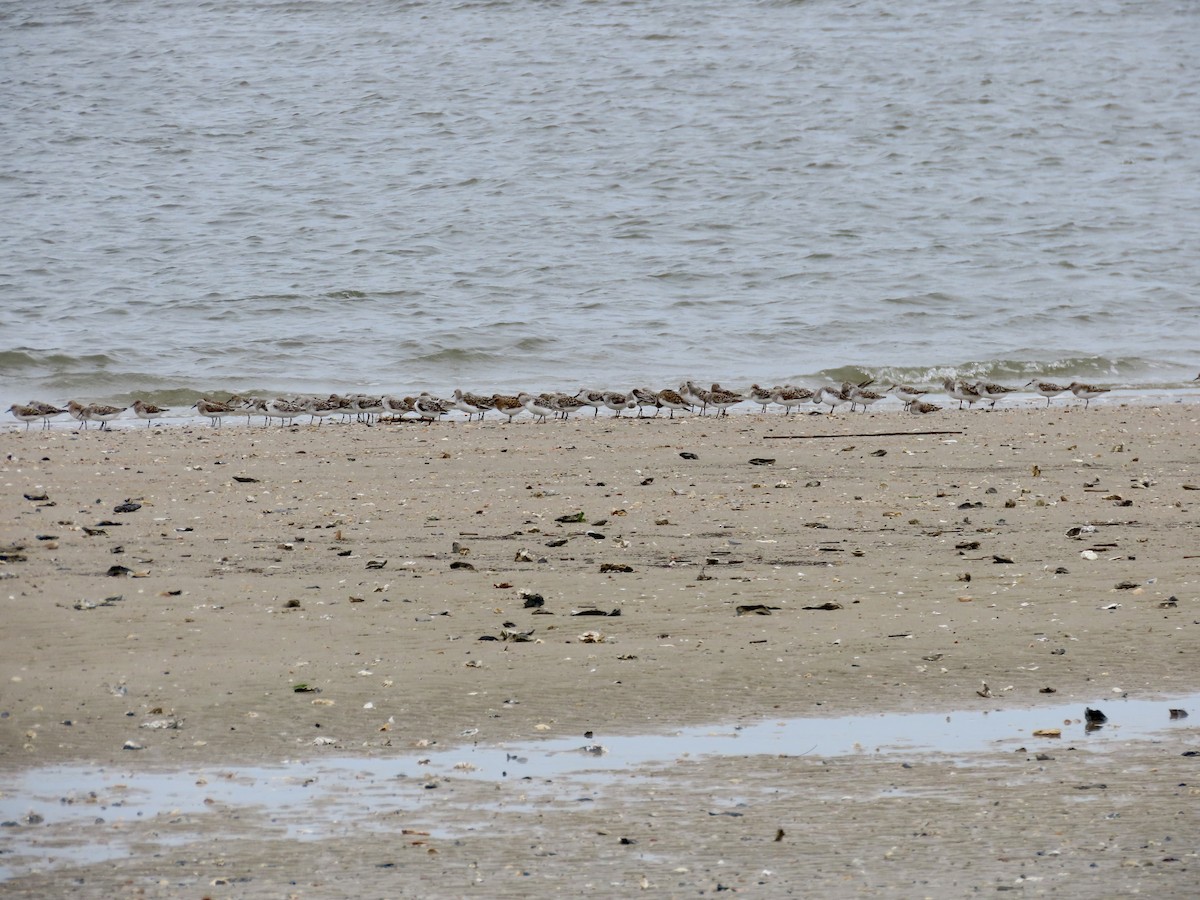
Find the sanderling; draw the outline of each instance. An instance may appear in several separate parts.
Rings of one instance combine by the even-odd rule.
[[[574,396],[561,393],[556,393],[549,404],[554,409],[556,413],[561,415],[565,421],[571,413],[576,412],[588,406],[579,398]]]
[[[118,417],[124,412],[126,408],[107,405],[92,404],[84,408],[84,415],[88,421],[99,421],[101,430],[108,430],[108,423]]]
[[[460,389],[454,389],[454,405],[461,411],[467,414],[469,422],[477,414],[483,418],[487,410],[492,408],[492,402],[487,398],[471,393],[465,393]]]
[[[889,392],[895,392],[896,396],[901,399],[906,410],[915,401],[921,399],[928,391],[905,384],[897,384],[893,383],[887,390]]]
[[[375,396],[359,395],[356,399],[359,414],[364,417],[367,424],[371,423],[373,419],[378,419],[384,412],[381,396]]]
[[[674,411],[679,410],[692,411],[692,406],[678,391],[669,388],[658,391],[657,395],[659,403],[664,407],[669,409],[669,418],[673,418]]]
[[[718,415],[727,415],[728,408],[744,401],[745,397],[739,393],[722,388],[719,383],[713,383],[707,397],[708,403],[718,409]]]
[[[605,391],[603,394],[603,404],[612,410],[617,417],[621,417],[623,410],[636,408],[637,405],[631,394],[619,391]]]
[[[844,391],[830,386],[822,386],[813,395],[812,402],[819,405],[827,402],[830,406],[830,414],[833,414],[837,406],[851,401]]]
[[[642,410],[648,408],[653,408],[655,411],[654,415],[657,416],[662,406],[657,393],[648,388],[643,387],[641,388],[634,388],[631,393],[634,400],[638,408],[638,418],[642,417]]]
[[[1016,392],[1017,389],[989,382],[985,382],[981,381],[975,385],[975,389],[982,399],[990,401],[990,408],[994,408],[996,401],[1003,398],[1005,394]]]
[[[1109,392],[1110,389],[1073,381],[1067,388],[1079,399],[1085,399],[1085,410],[1089,406],[1090,400]]]
[[[957,381],[951,378],[943,378],[942,383],[948,396],[959,401],[961,410],[964,401],[968,403],[969,407],[981,399],[979,393],[972,385],[961,379]]]
[[[79,422],[83,429],[87,429],[87,419],[85,415],[86,407],[74,400],[70,400],[67,404],[67,412],[72,418]]]
[[[545,422],[548,417],[556,413],[556,411],[547,400],[543,400],[526,392],[522,392],[517,395],[517,399],[524,408],[537,418],[538,422]]]
[[[401,419],[407,414],[413,414],[416,412],[413,398],[409,397],[400,398],[393,395],[385,395],[382,399],[382,405],[386,413],[395,418]]]
[[[496,411],[508,416],[509,421],[522,412],[525,411],[525,407],[516,396],[495,394],[491,398],[493,402],[493,407]]]
[[[777,386],[772,389],[772,401],[784,407],[785,414],[791,414],[795,407],[805,402],[811,401],[814,396],[814,392],[806,388],[789,385]]]
[[[192,405],[200,415],[210,418],[210,424],[214,427],[218,427],[222,418],[227,415],[236,411],[228,404],[223,402],[202,398]]]
[[[697,406],[701,406],[701,413],[703,413],[704,400],[694,392],[694,384],[690,381],[685,381],[679,385],[677,392],[692,409]]]
[[[26,424],[26,431],[28,431],[32,421],[42,418],[40,411],[32,406],[21,405],[13,404],[7,411]]]
[[[132,408],[137,416],[142,419],[147,420],[147,427],[151,426],[151,420],[161,417],[170,410],[146,402],[138,398],[133,402]]]
[[[293,422],[299,416],[306,412],[306,404],[299,401],[278,397],[266,402],[264,409],[269,418],[279,417],[281,421],[281,428]],[[356,412],[361,413],[361,409],[356,409]]]
[[[1052,398],[1069,389],[1065,386],[1062,386],[1051,382],[1034,379],[1029,382],[1026,387],[1033,386],[1036,392],[1046,398],[1048,407]]]
[[[605,392],[581,388],[574,396],[586,405],[594,408],[594,417],[598,416],[599,409],[605,405],[604,398]]]
[[[864,386],[851,385],[849,389],[845,391],[846,395],[850,398],[853,411],[855,404],[862,404],[864,413],[874,402],[884,399],[884,395],[874,391],[869,390]]]
[[[49,420],[54,417],[63,414],[67,412],[67,410],[43,401],[32,400],[26,405],[38,411],[39,416],[43,418],[43,425],[44,429],[50,429]]]
[[[704,415],[707,407],[710,403],[709,391],[699,387],[689,380],[681,387],[680,393],[694,405],[700,405],[700,415]]]
[[[943,408],[934,404],[918,400],[914,400],[909,407],[911,413],[917,415],[923,415],[939,411]]]
[[[425,422],[433,422],[445,415],[451,410],[452,404],[439,398],[435,397],[427,392],[422,392],[414,401],[414,408]]]
[[[749,399],[762,407],[762,412],[766,413],[768,407],[774,400],[774,395],[773,390],[769,390],[761,387],[756,383],[751,386],[749,394]]]
[[[327,416],[340,412],[343,406],[342,400],[335,395],[325,398],[310,398],[306,403],[306,410],[310,416],[310,424],[315,423],[319,426]]]

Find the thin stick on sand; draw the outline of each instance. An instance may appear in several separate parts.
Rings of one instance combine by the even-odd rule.
[[[879,437],[925,435],[957,435],[965,432],[957,430],[933,430],[929,431],[907,431],[860,433],[826,434],[800,434],[778,435],[767,435],[762,438],[766,440],[779,439],[809,439],[832,438],[863,437]]]

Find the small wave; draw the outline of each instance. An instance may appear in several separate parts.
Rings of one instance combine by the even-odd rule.
[[[854,381],[869,377],[880,383],[936,384],[947,377],[994,381],[1000,383],[1019,381],[1023,384],[1034,377],[1063,382],[1077,380],[1108,384],[1127,384],[1145,387],[1171,387],[1191,377],[1190,370],[1177,363],[1136,357],[1115,357],[1068,355],[1049,359],[1029,357],[968,361],[956,364],[893,366],[850,366],[822,371],[817,375],[836,381]]]
[[[458,365],[496,362],[503,359],[503,354],[491,351],[478,349],[457,347],[435,349],[437,350],[395,361],[399,364],[406,365],[418,364],[432,368],[451,367]]]
[[[7,351],[0,351],[0,377],[26,377],[40,373],[64,372],[79,369],[90,370],[101,369],[114,363],[116,359],[106,354],[93,354],[75,355],[56,353],[45,353],[28,349],[16,349]]]

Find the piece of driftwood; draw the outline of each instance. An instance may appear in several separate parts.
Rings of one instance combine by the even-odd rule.
[[[965,433],[957,430],[935,430],[933,431],[908,431],[834,434],[799,434],[777,435],[767,435],[762,438],[766,440],[775,439],[807,439],[830,438],[873,437],[908,436],[933,435],[956,435]]]

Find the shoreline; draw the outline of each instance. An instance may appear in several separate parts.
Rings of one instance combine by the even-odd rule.
[[[1200,387],[1185,386],[1169,389],[1113,388],[1103,396],[1090,402],[1096,407],[1145,406],[1200,404]],[[956,408],[957,401],[940,392],[931,391],[930,395],[942,413],[964,413],[1027,409],[1068,409],[1083,403],[1070,395],[1056,397],[1047,408],[1044,397],[1021,390],[1016,396],[1003,398],[995,408]],[[200,415],[167,415],[151,420],[137,418],[128,405],[119,417],[107,422],[107,431],[165,427],[184,428],[202,426],[213,427],[210,420]],[[730,416],[778,416],[782,418],[859,415],[846,410],[831,413],[806,403],[789,413],[776,406],[764,412],[753,401],[747,400],[727,410]],[[228,415],[229,422],[214,427],[283,428],[320,427],[322,423],[293,420],[277,426],[272,419],[260,423],[265,414],[257,411],[249,414],[239,412]],[[414,424],[467,424],[467,420],[462,412],[454,410],[437,422],[426,423],[418,419],[385,418],[373,424],[387,425]],[[43,428],[39,422],[31,423],[27,431],[87,431],[64,414],[50,419],[50,428]],[[871,408],[865,415],[896,415],[919,421],[924,418],[897,406],[899,399],[888,398],[884,405]],[[13,420],[10,412],[7,419],[0,420],[0,433],[27,430],[24,423]],[[649,419],[670,418],[666,413],[639,415],[631,409],[621,419]],[[715,414],[681,411],[675,418],[716,418]],[[362,424],[354,421],[346,422],[340,414],[324,423],[331,426]],[[513,424],[533,423],[533,417],[525,411],[513,419]],[[498,424],[510,424],[493,412],[482,421]],[[594,418],[581,410],[572,416],[577,420]],[[607,409],[598,418],[619,418]],[[562,420],[556,419],[540,424],[551,425]],[[246,424],[240,421],[244,415],[247,419]]]

